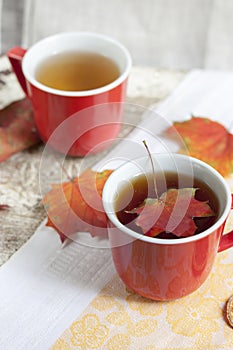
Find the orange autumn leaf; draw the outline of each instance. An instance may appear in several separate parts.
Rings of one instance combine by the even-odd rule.
[[[80,176],[75,178],[71,181],[52,185],[52,190],[45,195],[43,202],[47,211],[48,217],[46,225],[54,228],[59,233],[62,243],[67,237],[71,238],[73,233],[80,232],[88,232],[93,236],[106,236],[107,218],[102,205],[102,192],[104,185],[112,170],[106,170],[102,172],[95,172],[89,169],[80,174]]]
[[[211,217],[215,215],[208,202],[195,199],[196,188],[182,188],[180,189],[170,188],[158,198],[148,198],[138,207],[130,211],[129,213],[138,214],[135,224],[142,228],[143,233],[147,236],[155,237],[162,233],[165,233],[165,239],[167,234],[171,233],[175,236],[180,237],[188,237],[195,234],[197,227],[193,218],[198,218]]]
[[[173,126],[167,129],[165,133],[171,137],[176,136],[177,131],[183,139],[185,147],[179,150],[182,153],[186,153],[207,163],[216,169],[224,176],[228,176],[233,170],[233,135],[227,131],[225,127],[219,123],[206,118],[198,117],[192,117],[191,119],[183,122],[174,122]]]

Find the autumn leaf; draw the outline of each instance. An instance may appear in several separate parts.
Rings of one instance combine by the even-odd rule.
[[[0,210],[5,210],[9,208],[9,205],[5,204],[0,204]]]
[[[75,178],[71,181],[53,185],[52,190],[45,195],[43,202],[48,214],[47,226],[53,227],[59,234],[62,242],[68,237],[77,232],[88,232],[93,236],[106,236],[107,218],[102,205],[102,191],[105,183],[112,170],[106,170],[102,172],[95,172],[89,169],[80,174],[80,176]]]
[[[210,207],[208,203],[195,199],[195,193],[197,189],[191,188],[183,188],[181,189],[169,189],[158,198],[154,199],[148,198],[144,201],[142,205],[130,211],[133,214],[138,214],[136,221],[136,225],[142,228],[144,234],[153,237],[157,236],[163,232],[169,232],[178,237],[186,237],[194,235],[197,228],[193,219],[197,217],[206,217],[215,216],[215,214]]]
[[[36,129],[33,118],[33,115],[31,103],[27,97],[21,100],[13,103],[6,107],[0,111],[0,162],[6,159],[15,153],[25,149],[39,142],[39,138]]]
[[[181,151],[179,152],[188,154],[209,164],[217,170],[224,176],[228,176],[233,170],[233,135],[226,130],[224,126],[219,123],[206,118],[196,117],[192,117],[191,119],[183,122],[174,122],[173,126],[169,128],[165,131],[166,135],[173,137],[178,132],[183,139],[185,147],[179,150]]]

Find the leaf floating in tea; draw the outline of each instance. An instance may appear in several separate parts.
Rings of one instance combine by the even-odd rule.
[[[164,133],[172,137],[177,135],[177,131],[183,139],[186,148],[181,148],[179,152],[188,154],[209,164],[217,170],[224,176],[228,176],[233,170],[233,135],[226,130],[224,126],[219,123],[206,118],[198,117],[192,117],[191,119],[183,122],[174,122],[173,126],[169,128]]]
[[[165,192],[157,199],[148,198],[144,200],[143,204],[129,212],[132,214],[138,214],[136,221],[136,225],[142,228],[143,233],[148,236],[155,237],[164,232],[169,232],[178,237],[186,237],[194,235],[197,227],[193,218],[200,217],[210,217],[216,215],[207,202],[200,201],[195,198],[195,192],[198,190],[194,188],[183,188],[179,189],[169,189]]]
[[[77,232],[89,232],[94,236],[101,235],[103,228],[107,228],[107,218],[102,205],[102,191],[105,183],[112,170],[106,170],[102,172],[95,172],[88,169],[79,176],[68,182],[54,185],[51,191],[46,194],[43,200],[43,204],[45,205],[48,215],[48,219],[46,225],[55,229],[60,236],[62,243],[69,236]]]

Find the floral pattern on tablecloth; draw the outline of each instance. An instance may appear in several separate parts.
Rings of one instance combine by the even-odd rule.
[[[227,324],[225,313],[225,306],[227,300],[233,292],[233,250],[218,254],[213,270],[206,282],[194,293],[178,300],[167,302],[157,302],[146,299],[133,293],[124,286],[120,279],[116,276],[109,282],[84,311],[61,336],[53,346],[51,350],[78,350],[102,349],[111,350],[150,350],[209,349],[233,349],[233,329]]]

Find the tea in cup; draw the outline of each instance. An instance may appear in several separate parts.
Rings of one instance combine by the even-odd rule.
[[[125,102],[127,82],[131,66],[131,57],[128,51],[122,44],[111,38],[101,34],[85,32],[66,32],[42,39],[27,50],[19,47],[12,48],[8,53],[8,57],[19,81],[24,91],[32,102],[36,126],[43,142],[50,142],[52,147],[61,152],[76,156],[83,156],[89,153],[96,153],[104,148],[117,137],[121,127],[123,108],[122,102]],[[57,136],[50,138],[58,127],[61,127]],[[72,116],[70,123],[64,123],[64,130],[60,125]],[[100,104],[103,108],[97,108]],[[86,114],[82,111],[86,109]]]
[[[223,235],[224,227],[232,205],[231,193],[223,177],[214,169],[207,164],[197,159],[177,154],[157,154],[152,156],[155,164],[155,174],[152,173],[150,159],[146,157],[131,160],[114,171],[107,180],[103,190],[103,205],[109,220],[108,234],[114,263],[119,276],[128,287],[135,292],[147,298],[155,300],[173,300],[189,294],[198,289],[204,282],[210,273],[217,253],[233,246],[233,232]],[[203,220],[195,221],[197,228],[193,235],[185,237],[182,230],[184,223],[182,219],[190,206],[188,202],[182,207],[178,204],[162,232],[154,237],[146,234],[135,224],[134,209],[139,207],[146,198],[155,196],[153,185],[154,175],[156,180],[158,196],[172,188],[180,189],[197,188],[198,200],[204,203],[208,202],[211,214]],[[145,224],[150,228],[160,220],[159,214],[151,224],[148,216]],[[172,232],[176,232],[175,236]]]

